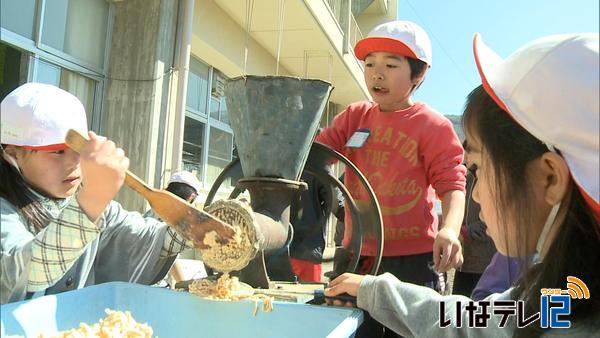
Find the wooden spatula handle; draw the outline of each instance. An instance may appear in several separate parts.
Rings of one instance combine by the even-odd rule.
[[[126,173],[125,182],[128,186],[144,196],[146,199],[150,199],[148,193],[152,191],[152,188],[151,188],[143,181],[134,174],[127,170]]]
[[[70,129],[67,134],[65,138],[65,143],[72,149],[78,153],[82,153],[81,152],[87,143],[88,141],[87,137],[83,135],[76,130],[72,129]]]
[[[77,152],[80,153],[89,141],[86,136],[83,135],[76,130],[70,129],[67,134],[65,140],[66,144],[72,149]],[[144,182],[135,175],[128,170],[126,172],[125,183],[130,187],[145,196],[146,193],[152,190],[151,188],[147,186]]]

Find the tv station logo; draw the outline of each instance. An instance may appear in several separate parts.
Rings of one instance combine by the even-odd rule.
[[[530,325],[534,322],[539,320],[541,328],[571,328],[571,323],[567,316],[571,314],[571,300],[586,300],[591,298],[588,286],[580,279],[573,276],[567,276],[566,289],[554,288],[541,288],[540,293],[540,311],[527,317],[525,313],[525,304],[523,300],[517,300],[474,301],[470,301],[463,307],[462,301],[457,301],[455,305],[455,317],[446,318],[446,305],[444,301],[439,303],[439,325],[442,329],[453,324],[457,327],[484,328],[488,327],[488,322],[492,315],[501,317],[498,323],[499,328],[505,327],[510,317],[515,315],[517,327],[522,328]],[[463,323],[463,315],[466,311],[466,323]]]
[[[588,287],[581,279],[571,276],[567,276],[567,289],[552,289],[544,288],[540,290],[541,294],[540,299],[540,326],[543,328],[570,328],[571,324],[569,320],[558,318],[561,316],[568,316],[571,312],[571,299],[590,299],[590,293]]]

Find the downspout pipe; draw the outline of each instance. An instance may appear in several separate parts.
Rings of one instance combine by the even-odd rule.
[[[176,97],[175,120],[173,143],[173,148],[171,170],[174,171],[182,168],[182,159],[184,135],[187,90],[189,67],[191,51],[191,43],[194,12],[194,4],[195,0],[180,0],[183,1],[180,19],[182,24],[180,34],[179,44],[178,48],[179,50],[175,66],[178,76]]]

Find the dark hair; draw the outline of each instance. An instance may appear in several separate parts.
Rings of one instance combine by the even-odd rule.
[[[419,76],[427,69],[428,65],[427,63],[421,60],[412,58],[410,57],[406,57],[407,61],[408,61],[411,72],[411,79],[413,79]]]
[[[28,194],[28,186],[21,175],[14,166],[10,164],[1,156],[4,151],[3,148],[0,148],[0,196],[16,207],[18,213],[28,221],[28,225],[32,226],[35,234],[46,226],[50,217],[47,211],[39,201],[35,200],[32,196]]]
[[[194,188],[187,184],[179,182],[172,182],[167,186],[166,190],[174,194],[187,201],[190,197],[190,196],[198,194],[197,193],[197,192]]]
[[[482,150],[492,161],[492,169],[495,176],[495,209],[503,211],[498,214],[498,224],[506,229],[511,214],[517,227],[518,234],[525,244],[531,235],[532,209],[525,207],[533,194],[529,191],[526,170],[527,163],[548,151],[546,146],[514,121],[507,112],[501,109],[480,86],[471,92],[468,98],[463,117],[463,125],[467,134],[477,138],[482,146]],[[600,279],[597,263],[600,259],[600,231],[597,223],[576,185],[572,183],[571,190],[567,195],[570,200],[563,201],[568,207],[567,215],[542,262],[527,269],[517,282],[513,297],[524,300],[527,316],[540,311],[540,288],[564,288],[569,275],[581,278],[587,285],[591,294],[600,294]],[[589,299],[572,302],[570,320],[575,321],[588,318],[600,309],[600,297],[593,297]],[[514,337],[538,336],[544,334],[538,325],[533,324],[523,329],[515,330]],[[517,243],[517,251],[521,255],[525,254],[523,246]]]
[[[411,80],[412,80],[421,75],[427,69],[428,65],[427,63],[421,60],[408,57],[405,58],[408,62],[410,68],[411,74]],[[416,90],[421,84],[422,82],[418,85],[414,85],[412,89],[412,91]]]

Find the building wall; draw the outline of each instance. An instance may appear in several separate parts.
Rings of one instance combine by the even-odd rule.
[[[248,45],[247,74],[266,75],[272,75],[276,73],[276,59],[251,37],[246,44],[246,36],[245,27],[242,27],[234,21],[212,0],[196,0],[193,28],[192,47],[192,54],[207,63],[217,68],[229,77],[242,76],[244,69],[244,46]],[[287,75],[291,74],[284,68],[280,67],[279,75]]]

